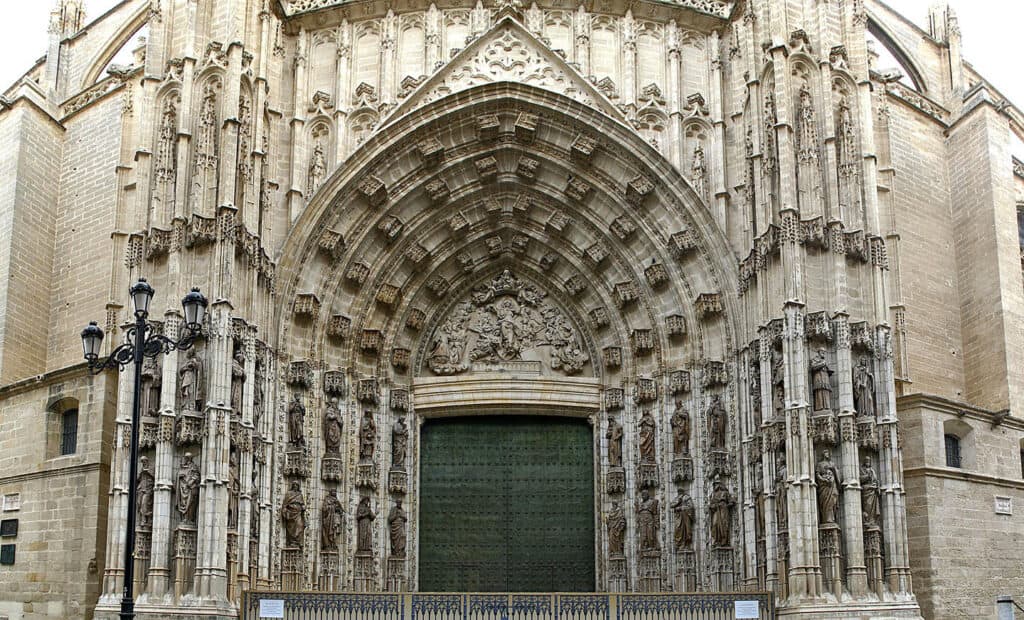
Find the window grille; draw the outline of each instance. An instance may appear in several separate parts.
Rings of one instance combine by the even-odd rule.
[[[961,468],[961,459],[960,440],[956,435],[946,434],[944,438],[945,440],[946,466],[950,467]]]
[[[74,454],[77,450],[78,413],[78,409],[72,409],[62,413],[61,444],[61,449],[60,454],[65,455]]]

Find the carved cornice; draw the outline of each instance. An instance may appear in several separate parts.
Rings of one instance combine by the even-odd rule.
[[[736,2],[728,0],[645,0],[650,4],[662,7],[686,9],[701,14],[724,20],[729,19],[733,12]],[[289,18],[332,8],[348,7],[357,4],[352,0],[278,0],[285,16]],[[467,8],[473,3],[466,3]]]

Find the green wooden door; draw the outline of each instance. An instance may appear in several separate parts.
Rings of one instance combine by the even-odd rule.
[[[591,428],[585,420],[550,417],[490,416],[431,420],[423,424],[421,441],[420,538],[419,591],[593,591],[595,583],[594,554],[593,448]]]

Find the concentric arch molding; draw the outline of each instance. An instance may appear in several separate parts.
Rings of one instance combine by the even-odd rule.
[[[595,413],[600,409],[601,383],[598,379],[559,377],[523,377],[511,375],[496,376],[420,377],[414,379],[412,387],[414,411],[426,417],[440,417],[450,415],[464,415],[475,412],[514,411],[520,413],[535,411],[551,414],[584,417]]]
[[[687,9],[724,20],[729,19],[737,2],[722,0],[644,0],[645,3],[658,6]],[[281,8],[286,16],[290,17],[310,13],[324,9],[365,4],[365,0],[278,0]],[[510,5],[524,5],[527,3],[508,1]]]

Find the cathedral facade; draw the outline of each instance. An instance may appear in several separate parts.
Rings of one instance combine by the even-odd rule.
[[[516,1],[126,0],[87,25],[81,0],[58,0],[47,55],[0,99],[0,272],[0,491],[5,525],[0,615],[23,618],[116,618],[124,583],[133,382],[130,372],[89,375],[77,334],[90,318],[100,321],[112,351],[132,320],[127,288],[142,276],[158,290],[150,313],[157,334],[182,336],[181,295],[198,286],[211,302],[195,348],[148,359],[142,373],[134,590],[140,617],[237,617],[243,591],[339,592],[771,592],[783,618],[956,618],[991,615],[997,594],[1024,594],[1021,505],[1024,500],[1024,286],[1017,211],[1024,208],[1024,164],[1011,153],[1024,136],[1023,115],[962,60],[956,16],[937,7],[925,32],[877,0]],[[134,53],[131,64],[110,63],[124,47]]]

